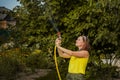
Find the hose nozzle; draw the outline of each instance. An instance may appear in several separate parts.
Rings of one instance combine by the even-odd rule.
[[[61,38],[61,33],[59,32],[57,32],[57,35],[60,40]]]

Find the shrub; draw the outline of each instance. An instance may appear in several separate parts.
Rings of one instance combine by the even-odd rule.
[[[52,60],[54,60],[45,53],[43,54],[44,53],[35,54],[34,53],[30,54],[28,57],[27,55],[26,62],[26,66],[32,68],[33,69],[37,68],[46,69],[54,67],[54,64]]]
[[[13,50],[14,51],[10,50],[9,51],[5,51],[5,52],[0,54],[0,79],[3,80],[11,80],[15,79],[16,76],[18,72],[22,71],[25,67],[23,63],[21,63],[21,60],[19,54],[18,56],[18,52]]]

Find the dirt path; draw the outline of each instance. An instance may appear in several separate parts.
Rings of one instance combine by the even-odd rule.
[[[15,80],[36,80],[36,78],[44,77],[45,76],[51,71],[53,70],[49,69],[36,69],[34,73],[30,71],[26,72],[19,73],[17,79]],[[120,80],[120,79],[112,79],[115,80]]]
[[[49,69],[36,69],[34,73],[32,72],[28,72],[24,73],[26,72],[19,73],[17,79],[15,80],[35,80],[37,78],[42,77],[48,74],[48,72],[52,71]]]

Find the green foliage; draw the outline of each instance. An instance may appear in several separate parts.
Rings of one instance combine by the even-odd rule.
[[[29,67],[34,70],[34,69],[38,68],[43,69],[47,69],[55,67],[54,63],[52,61],[51,57],[49,57],[46,53],[42,53],[38,54],[32,53],[34,54],[30,54],[26,59],[26,66]]]
[[[10,30],[0,29],[0,45],[6,42],[8,42],[10,36],[9,31]]]
[[[98,75],[103,74],[104,70],[106,71],[106,69],[102,65],[101,59],[103,58],[99,57],[103,54],[105,55],[105,58],[109,58],[111,60],[115,60],[110,56],[115,55],[115,58],[119,58],[120,56],[120,49],[119,44],[120,46],[120,39],[119,41],[120,35],[120,4],[119,0],[30,0],[32,1],[26,0],[19,0],[21,4],[21,6],[14,9],[16,18],[18,19],[17,28],[17,34],[15,35],[19,35],[18,44],[20,44],[20,47],[23,48],[33,51],[35,49],[40,49],[41,51],[49,54],[50,52],[51,56],[53,56],[52,52],[53,54],[54,41],[56,37],[56,33],[53,27],[49,21],[52,17],[53,19],[54,17],[55,23],[61,32],[62,36],[63,46],[70,49],[75,50],[76,48],[77,47],[73,47],[75,42],[75,39],[80,35],[86,35],[88,36],[90,40],[91,48],[90,54],[93,59],[91,60],[101,66],[96,68],[98,69],[92,71],[97,73],[99,67],[101,69],[100,70],[104,69],[103,72],[98,74]],[[36,56],[31,55],[31,57],[36,58]],[[106,66],[111,67],[111,63]],[[94,69],[94,66],[91,67]],[[112,74],[107,74],[110,75]]]
[[[18,73],[21,72],[27,71],[28,67],[29,68],[33,71],[37,68],[46,69],[50,68],[51,70],[51,68],[54,69],[55,67],[54,63],[53,62],[53,56],[52,58],[50,53],[48,56],[48,54],[44,52],[44,53],[39,50],[35,50],[32,52],[24,50],[22,50],[18,48],[14,49],[6,50],[0,53],[0,66],[1,64],[0,69],[0,79],[5,80],[12,80],[16,78]]]
[[[116,72],[117,74],[116,70],[116,67],[105,64],[102,65],[102,66],[95,64],[91,63],[91,68],[90,65],[86,72],[86,76],[85,76],[87,80],[90,80],[88,79],[93,80],[112,80],[113,78],[111,77],[115,76]],[[90,70],[90,71],[89,72],[89,70]]]
[[[117,74],[117,78],[118,77],[117,73],[119,73],[115,70],[119,68],[116,66],[111,65],[111,61],[113,61],[108,58],[109,59],[104,58],[106,59],[101,58],[103,59],[99,58],[101,57],[96,57],[95,55],[91,57],[90,57],[88,65],[86,72],[86,76],[85,76],[87,80],[90,80],[88,79],[93,80],[112,80],[114,76],[115,78]]]
[[[0,54],[0,66],[1,64],[0,69],[0,79],[3,80],[14,80],[16,77],[17,73],[23,71],[25,68],[24,63],[21,62],[20,56],[18,56],[18,52],[16,51],[7,51],[5,52]]]

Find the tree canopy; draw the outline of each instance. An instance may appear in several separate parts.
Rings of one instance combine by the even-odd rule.
[[[53,41],[56,33],[49,20],[52,18],[53,18],[55,24],[61,32],[63,39],[64,41],[65,39],[65,43],[70,43],[70,42],[75,40],[79,35],[84,35],[89,36],[92,49],[95,50],[96,54],[99,53],[115,53],[117,50],[117,53],[119,49],[118,45],[120,44],[119,39],[119,35],[120,35],[119,31],[120,29],[119,25],[120,19],[119,20],[120,14],[119,9],[120,11],[120,5],[119,7],[120,2],[117,0],[112,1],[110,0],[74,0],[76,1],[70,0],[24,0],[19,0],[21,4],[21,6],[15,8],[14,10],[16,13],[18,19],[19,19],[17,27],[20,29],[21,29],[21,36],[24,36],[24,40],[28,40],[26,41],[28,45],[32,44],[33,45],[37,43],[40,45],[41,44],[45,41],[46,45],[47,44],[46,40],[50,41]],[[99,51],[101,52],[96,52]]]

